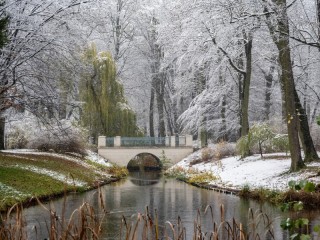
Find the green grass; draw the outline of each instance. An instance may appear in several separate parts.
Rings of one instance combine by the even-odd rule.
[[[80,179],[83,181],[88,182],[89,185],[94,182],[97,179],[95,178],[104,177],[94,171],[87,168],[80,164],[76,163],[73,161],[67,160],[62,157],[51,156],[32,154],[19,154],[18,158],[16,155],[6,154],[0,154],[0,165],[3,166],[8,166],[8,167],[17,165],[24,166],[34,166],[40,168],[44,168],[48,170],[55,171],[65,175],[76,179]]]
[[[107,170],[101,166],[77,163],[79,162],[66,159],[62,156],[57,156],[34,154],[16,154],[0,153],[0,211],[4,210],[18,202],[26,202],[32,197],[37,197],[42,199],[46,199],[52,197],[63,194],[66,191],[83,191],[86,189],[97,186],[100,181],[103,182],[108,179],[105,174]],[[73,181],[84,183],[82,186],[74,186]],[[54,176],[49,176],[45,171],[56,174]],[[57,177],[63,178],[58,180]],[[65,175],[66,180],[63,179]],[[67,183],[67,179],[70,181]]]
[[[30,195],[36,196],[51,195],[61,191],[65,185],[63,182],[56,180],[48,176],[33,172],[26,170],[15,168],[5,168],[0,166],[0,182],[15,189],[20,192],[27,193],[32,194]]]
[[[0,210],[3,210],[17,202],[23,202],[32,197],[37,197],[41,198],[45,196],[53,196],[61,193],[64,189],[66,185],[62,182],[54,179],[48,176],[26,170],[16,168],[4,167],[0,166],[0,183],[4,184],[5,186],[0,187],[2,191],[0,191]],[[71,190],[71,186],[67,186],[67,190]]]

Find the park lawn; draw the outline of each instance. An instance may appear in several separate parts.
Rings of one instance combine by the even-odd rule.
[[[97,186],[97,183],[108,179],[111,177],[102,169],[98,169],[94,166],[88,164],[80,159],[72,159],[68,157],[45,154],[22,154],[0,153],[0,211],[4,211],[9,207],[19,202],[26,203],[34,197],[42,199],[49,199],[56,196],[61,195],[66,191],[82,191]]]
[[[5,166],[9,167],[11,166],[33,168],[45,169],[51,171],[57,172],[66,176],[73,179],[78,179],[87,183],[90,185],[96,182],[100,178],[105,178],[105,173],[98,171],[96,171],[87,164],[80,164],[79,161],[75,161],[69,160],[62,156],[49,155],[29,154],[24,153],[22,154],[10,154],[6,153],[4,154],[0,154],[0,166]]]

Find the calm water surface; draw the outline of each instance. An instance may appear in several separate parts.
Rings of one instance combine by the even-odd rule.
[[[284,215],[275,207],[265,204],[260,204],[254,201],[242,200],[236,196],[223,194],[208,190],[200,189],[172,179],[161,178],[159,173],[150,172],[148,173],[132,173],[128,179],[102,187],[101,191],[108,213],[105,218],[102,226],[103,232],[103,239],[119,239],[119,228],[122,216],[124,216],[129,220],[135,221],[138,212],[143,213],[147,205],[152,213],[157,208],[159,225],[166,226],[166,220],[176,224],[179,215],[182,220],[183,224],[186,229],[188,239],[192,239],[194,219],[196,219],[198,210],[203,215],[205,208],[210,204],[214,210],[215,221],[219,222],[220,216],[220,205],[223,204],[225,209],[225,219],[230,220],[234,217],[245,225],[248,224],[248,209],[261,210],[269,216],[273,221],[274,230],[276,239],[288,239],[288,234],[280,229],[280,222]],[[36,239],[34,228],[36,225],[38,239],[43,239],[47,237],[45,223],[50,215],[42,208],[37,206],[25,209],[25,214],[29,229],[29,235],[30,239]],[[94,190],[83,194],[75,194],[67,196],[67,215],[77,208],[85,201],[90,202],[93,206],[98,207],[99,201],[97,191]],[[208,214],[200,219],[206,231],[208,231],[212,228],[211,219]],[[51,203],[51,207],[54,207],[58,214],[60,214],[63,202],[61,198]],[[315,215],[307,212],[305,216],[314,221],[319,221],[319,212]]]

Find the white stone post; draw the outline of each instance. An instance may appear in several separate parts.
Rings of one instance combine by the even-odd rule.
[[[179,134],[179,147],[182,146],[186,146],[186,136],[180,136]]]
[[[166,136],[165,139],[165,145],[166,147],[170,147],[170,136]]]
[[[175,136],[170,136],[171,142],[170,146],[171,144],[171,147],[176,147]]]
[[[106,136],[99,136],[98,139],[98,147],[106,147]]]
[[[115,137],[114,138],[114,147],[121,147],[121,136],[117,136]]]
[[[193,145],[193,139],[192,135],[187,135],[185,136],[186,138],[186,145],[184,146],[188,147],[192,147]]]

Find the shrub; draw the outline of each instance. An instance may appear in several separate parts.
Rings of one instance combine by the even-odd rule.
[[[201,159],[204,161],[208,161],[212,159],[214,155],[214,153],[212,149],[207,147],[205,149],[204,147],[201,151]]]
[[[186,169],[182,168],[184,167],[179,166],[175,166],[170,168],[164,172],[164,175],[168,177],[171,177],[179,179],[185,178],[187,177],[185,177],[187,173]]]
[[[129,173],[127,168],[125,167],[121,167],[114,165],[111,167],[107,168],[107,172],[113,176],[117,178],[125,178]]]
[[[163,149],[161,155],[159,159],[160,159],[160,162],[161,168],[165,170],[169,168],[172,164],[171,159],[168,158],[165,154],[164,150]]]
[[[289,150],[289,142],[288,135],[286,134],[277,134],[272,138],[272,142],[273,150],[279,152],[286,152],[286,155]]]
[[[235,145],[227,142],[225,141],[221,141],[215,145],[214,152],[214,158],[218,160],[222,159],[222,158],[235,155],[236,149],[235,150]]]
[[[31,148],[37,149],[41,151],[53,151],[59,153],[79,154],[83,157],[87,154],[86,149],[86,135],[84,131],[80,128],[75,127],[68,124],[62,127],[57,126],[51,129],[43,129],[39,132],[33,135],[28,144],[28,147]]]
[[[268,125],[264,123],[262,124],[259,123],[255,124],[251,127],[250,132],[252,140],[252,144],[257,146],[260,154],[262,158],[263,151],[267,146],[269,144],[269,140],[271,140],[274,136],[275,135],[272,131],[269,125]]]
[[[199,173],[192,176],[188,179],[189,184],[190,183],[194,183],[198,184],[207,183],[211,181],[213,181],[218,179],[220,178],[216,176],[210,172],[206,172],[204,173]]]
[[[272,130],[270,126],[264,123],[259,125],[259,123],[253,125],[249,131],[248,135],[240,138],[237,143],[237,148],[238,154],[240,154],[242,158],[247,156],[258,151],[262,158],[264,152],[284,151],[287,153],[289,150],[289,143],[288,139],[287,134],[275,134]]]
[[[7,136],[7,144],[6,148],[11,149],[19,149],[24,148],[26,147],[28,142],[25,131],[24,131],[20,128],[16,126],[11,129]]]
[[[238,154],[243,158],[250,155],[251,154],[251,150],[253,146],[254,145],[252,141],[250,131],[249,134],[246,136],[241,137],[237,142],[236,145],[236,149]]]
[[[189,166],[192,166],[203,162],[204,161],[200,158],[194,158],[196,159],[192,159],[189,164]]]

